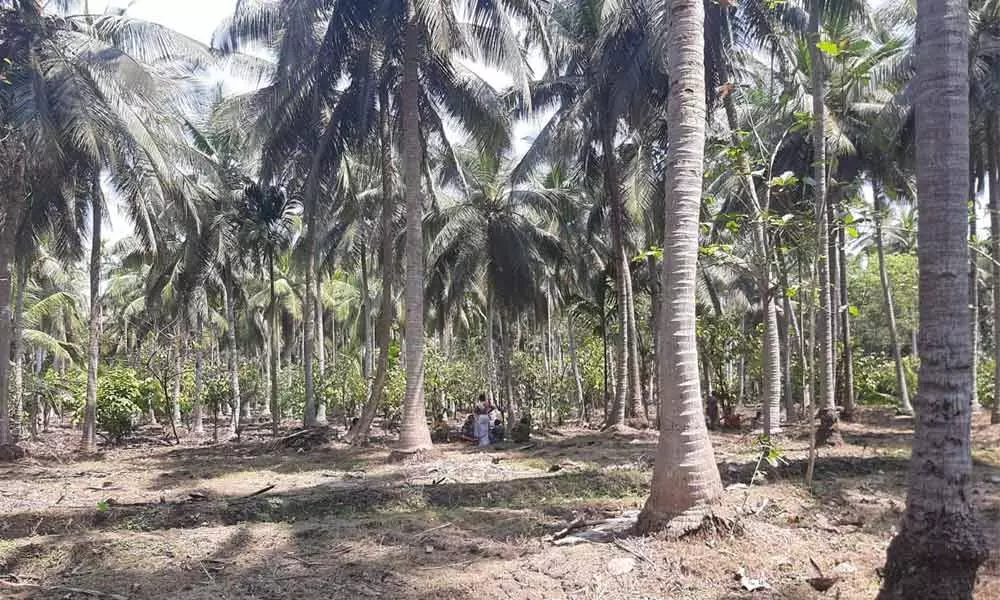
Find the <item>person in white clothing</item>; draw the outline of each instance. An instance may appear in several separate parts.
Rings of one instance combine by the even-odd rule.
[[[477,407],[476,426],[476,438],[477,436],[479,446],[486,446],[490,445],[490,418],[488,412],[484,409]]]

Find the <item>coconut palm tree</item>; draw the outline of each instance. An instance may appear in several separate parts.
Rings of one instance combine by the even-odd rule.
[[[899,532],[888,547],[880,600],[950,598],[971,600],[978,568],[988,555],[986,541],[973,513],[969,488],[971,476],[970,428],[971,368],[972,351],[968,318],[968,262],[966,196],[969,168],[969,133],[968,6],[963,0],[919,0],[917,16],[917,46],[916,133],[917,187],[920,199],[919,261],[920,279],[920,368],[916,405],[916,428],[909,471],[906,509]]]
[[[651,493],[639,518],[638,531],[648,532],[661,528],[672,518],[683,514],[689,517],[676,522],[682,527],[700,527],[705,508],[722,494],[722,486],[702,412],[696,336],[695,296],[702,188],[705,133],[704,4],[698,0],[672,0],[668,5],[670,25],[667,46],[671,85],[667,116],[669,156],[666,168],[666,201],[664,253],[670,258],[662,264],[660,375],[660,440],[655,461]]]

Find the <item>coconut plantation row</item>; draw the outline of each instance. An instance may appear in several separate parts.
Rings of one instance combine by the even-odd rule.
[[[393,598],[646,599],[825,598],[897,600],[1000,598],[1000,147],[1000,4],[991,0],[216,0],[225,7],[161,1],[0,0],[0,596],[22,599]]]

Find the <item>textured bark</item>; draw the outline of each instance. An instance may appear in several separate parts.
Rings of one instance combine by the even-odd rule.
[[[303,296],[303,356],[305,404],[304,408],[303,425],[307,427],[315,427],[320,425],[317,416],[316,394],[314,372],[315,363],[314,359],[315,349],[315,285],[316,258],[315,227],[315,218],[311,218],[308,227],[306,244],[308,255],[307,264],[305,268],[305,292]],[[315,213],[315,206],[309,213]],[[314,198],[313,203],[317,202]]]
[[[322,288],[322,271],[318,266],[314,281],[315,293],[314,297],[315,317],[314,333],[315,337],[316,365],[317,377],[321,385],[325,385],[326,369],[325,327],[324,318]],[[316,422],[320,425],[327,425],[327,407],[325,397],[318,389],[316,395]]]
[[[406,30],[402,86],[401,109],[403,120],[404,183],[406,210],[406,268],[405,297],[406,317],[405,330],[406,390],[402,411],[402,420],[398,451],[409,453],[431,448],[432,444],[425,414],[424,391],[424,254],[422,224],[423,208],[421,184],[421,173],[423,149],[420,136],[418,99],[419,91],[418,54],[420,50],[420,29],[412,5]]]
[[[612,254],[615,267],[615,291],[618,302],[618,334],[615,340],[616,364],[614,399],[606,424],[607,428],[624,425],[627,404],[629,400],[630,373],[629,364],[629,327],[626,279],[630,276],[629,264],[624,245],[624,227],[620,191],[617,175],[617,162],[615,157],[614,134],[613,124],[618,122],[609,116],[605,116],[605,131],[602,138],[604,192],[611,223]]]
[[[994,386],[1000,381],[1000,349],[1000,321],[997,317],[1000,313],[1000,266],[997,262],[1000,258],[1000,144],[997,117],[994,113],[990,118],[990,124],[987,137],[989,182],[989,203],[991,243],[990,247],[992,280],[992,294],[994,321],[993,334],[994,356]],[[995,398],[991,412],[991,424],[1000,424],[1000,403]],[[1000,387],[995,387],[994,390],[1000,390]]]
[[[627,298],[626,309],[626,315],[628,319],[629,361],[629,384],[630,422],[632,426],[643,428],[649,425],[643,409],[645,402],[643,391],[641,364],[641,357],[638,333],[633,285],[630,271],[625,276],[625,283]]]
[[[185,338],[183,330],[183,320],[178,320],[174,334],[174,346],[173,350],[174,368],[173,388],[171,398],[172,422],[175,427],[181,424],[181,414],[180,403],[184,361]]]
[[[378,408],[383,399],[388,370],[388,358],[391,339],[391,327],[394,315],[392,303],[392,284],[394,268],[394,208],[392,184],[391,145],[391,134],[388,109],[388,94],[382,90],[380,97],[381,183],[382,187],[381,232],[382,291],[375,337],[378,348],[378,356],[374,379],[370,388],[368,397],[359,419],[351,428],[347,436],[347,441],[352,444],[366,440]]]
[[[96,452],[97,375],[100,351],[101,315],[100,291],[101,237],[103,202],[99,181],[95,175],[92,185],[93,200],[91,206],[92,219],[91,232],[91,251],[89,268],[90,298],[87,378],[86,397],[84,411],[83,430],[81,440],[81,452],[85,454]]]
[[[24,437],[27,433],[24,422],[24,353],[25,353],[23,332],[24,326],[24,308],[28,270],[27,259],[15,260],[16,278],[14,309],[12,323],[13,346],[12,351],[13,373],[13,390],[15,413],[15,430],[19,439]]]
[[[247,415],[248,411],[242,402],[239,375],[239,351],[236,340],[235,291],[232,283],[232,274],[229,273],[224,300],[227,322],[226,334],[228,343],[228,358],[227,363],[233,406],[233,413],[229,425],[230,435],[239,435],[241,428],[240,419]]]
[[[194,390],[193,394],[191,426],[192,433],[197,436],[204,435],[202,392],[202,387],[204,363],[204,343],[203,316],[199,313],[196,317],[194,350],[195,368]],[[228,304],[228,299],[224,299],[224,303]],[[238,415],[238,410],[233,412]]]
[[[577,351],[575,330],[573,324],[573,319],[571,315],[567,319],[567,334],[569,347],[571,371],[574,383],[574,387],[579,418],[582,420],[586,418],[586,408],[582,377],[579,366]]]
[[[670,70],[670,94],[667,114],[669,154],[666,167],[665,254],[671,258],[664,263],[661,275],[662,288],[660,379],[661,389],[660,439],[656,456],[650,495],[639,518],[637,530],[644,533],[679,523],[682,529],[699,526],[702,518],[723,492],[702,410],[696,336],[696,284],[706,115],[704,69],[704,6],[701,0],[672,0],[667,62]]]
[[[916,410],[916,425],[909,470],[906,508],[898,534],[889,545],[879,600],[972,600],[978,567],[988,557],[988,546],[970,505],[971,451],[971,343],[968,308],[968,263],[966,193],[969,162],[968,6],[964,0],[918,0],[916,118],[917,187],[921,201],[918,234],[920,309],[920,368]]]
[[[973,356],[972,369],[972,377],[974,382],[978,382],[978,375],[980,343],[979,321],[980,317],[979,296],[978,266],[977,262],[978,252],[970,251],[969,272],[970,316],[970,326]],[[978,205],[977,200],[977,186],[978,178],[976,174],[978,169],[974,168],[970,171],[969,180],[969,230],[968,237],[970,248],[974,248],[978,242],[977,229],[978,229],[977,216]],[[978,412],[981,408],[978,396],[978,385],[973,385],[971,402],[973,413]]]
[[[270,255],[268,261],[270,294],[269,301],[269,322],[268,331],[270,343],[269,354],[269,373],[270,379],[269,398],[272,428],[272,435],[277,438],[281,420],[281,413],[278,398],[278,382],[280,354],[280,344],[278,318],[276,301],[274,256]]]
[[[822,30],[820,14],[822,2],[813,0],[809,23],[809,49],[812,67],[813,125],[812,133],[814,154],[814,199],[817,234],[819,306],[819,316],[816,331],[819,349],[819,395],[817,401],[819,408],[820,423],[817,433],[817,445],[835,444],[840,441],[838,426],[839,419],[835,401],[833,306],[831,294],[831,277],[829,259],[829,232],[827,202],[825,98],[826,86],[822,54],[818,47]]]
[[[362,364],[362,373],[367,384],[371,386],[371,380],[374,369],[374,343],[372,338],[371,312],[368,261],[367,256],[367,249],[362,249],[360,256],[360,280],[362,343],[363,347]]]
[[[10,363],[8,359],[12,343],[11,300],[12,289],[10,264],[15,254],[17,224],[25,207],[23,146],[8,140],[5,147],[0,151],[10,166],[8,177],[4,178],[2,206],[0,213],[0,446],[10,445],[9,394],[9,375]]]
[[[891,287],[885,262],[884,243],[882,228],[882,212],[877,199],[874,217],[876,249],[877,253],[880,281],[889,325],[890,343],[893,353],[897,386],[900,396],[900,411],[905,414],[912,415],[913,409],[909,396],[909,392],[904,369]]]
[[[843,412],[844,418],[849,420],[852,416],[855,409],[856,401],[854,385],[853,356],[853,346],[851,330],[851,321],[848,284],[847,279],[847,266],[845,228],[840,226],[838,230],[839,276],[840,302],[842,308],[841,313],[841,328],[843,339],[843,360],[844,364],[843,373]]]

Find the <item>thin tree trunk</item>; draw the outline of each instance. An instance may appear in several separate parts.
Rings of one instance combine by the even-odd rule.
[[[19,439],[27,434],[23,423],[24,407],[24,339],[23,335],[24,323],[24,308],[26,288],[28,276],[28,257],[19,260],[15,259],[16,280],[13,320],[13,345],[12,354],[14,374],[13,388],[15,411],[15,421],[14,426]]]
[[[972,600],[977,570],[989,555],[989,546],[971,505],[972,458],[970,445],[971,411],[971,344],[967,306],[969,298],[966,195],[969,166],[969,10],[965,0],[917,0],[917,81],[921,82],[915,98],[916,169],[920,208],[918,241],[920,305],[920,364],[915,431],[908,476],[906,510],[897,534],[889,545],[879,600]]]
[[[722,495],[722,487],[704,417],[699,381],[696,330],[696,285],[706,114],[704,64],[704,3],[700,0],[671,0],[668,57],[671,85],[667,116],[670,153],[666,169],[665,240],[663,248],[671,260],[665,261],[662,273],[662,326],[660,367],[661,399],[660,437],[654,468],[651,492],[637,523],[637,530],[645,533],[667,526],[677,533],[700,527],[707,507]],[[683,513],[685,518],[672,521]]]
[[[411,4],[406,30],[401,91],[401,109],[403,121],[404,182],[406,205],[406,276],[405,297],[406,317],[405,328],[406,392],[403,404],[399,446],[397,451],[409,453],[431,448],[430,431],[426,421],[424,399],[424,268],[422,220],[423,210],[421,179],[423,152],[420,134],[418,98],[420,94],[418,64],[420,48],[420,31],[417,17]]]
[[[844,377],[842,387],[844,393],[843,400],[843,417],[849,421],[853,415],[856,403],[854,385],[853,356],[853,349],[851,333],[851,321],[847,273],[848,267],[845,247],[846,237],[845,227],[842,225],[838,227],[839,279],[841,313],[841,327],[843,342],[843,358],[844,366],[843,371]]]
[[[812,133],[814,153],[813,159],[814,171],[815,215],[817,231],[817,249],[819,277],[819,324],[817,331],[819,350],[819,376],[820,384],[819,401],[820,424],[817,432],[817,446],[839,443],[838,414],[835,399],[833,308],[831,293],[831,277],[829,259],[829,232],[827,202],[827,166],[825,108],[826,85],[822,54],[818,46],[822,39],[821,11],[822,3],[818,0],[813,0],[809,23],[809,49],[812,67],[813,127]]]
[[[972,375],[973,381],[971,405],[973,413],[979,412],[981,407],[978,395],[978,375],[980,343],[979,325],[980,313],[979,305],[978,254],[975,250],[978,242],[977,230],[978,226],[977,219],[978,204],[977,199],[977,169],[970,170],[969,183],[969,231],[968,235],[969,243],[971,249],[969,266],[970,326],[973,356],[972,367]]]
[[[625,276],[626,306],[626,315],[628,320],[629,360],[629,395],[631,419],[631,425],[640,428],[648,427],[648,421],[643,411],[644,402],[642,378],[640,366],[641,359],[635,308],[633,285],[630,270]],[[628,260],[625,265],[629,265]]]
[[[268,330],[270,341],[269,359],[270,365],[270,408],[272,423],[272,435],[277,438],[281,421],[281,412],[278,400],[278,380],[280,355],[279,357],[280,348],[277,307],[276,303],[274,254],[268,256],[269,282],[270,287],[269,310],[270,323]]]
[[[194,436],[200,436],[204,435],[202,392],[204,361],[204,344],[203,317],[200,311],[196,316],[194,349],[195,353],[195,375],[192,408],[191,430]],[[223,301],[228,305],[228,298]]]
[[[780,248],[777,253],[779,273],[781,282],[786,326],[785,331],[786,340],[785,345],[785,387],[784,391],[786,414],[787,421],[791,422],[797,420],[792,384],[792,344],[791,340],[793,333],[796,339],[799,359],[803,378],[802,383],[803,404],[808,391],[805,385],[805,374],[808,367],[806,363],[804,334],[791,301],[787,264]],[[804,306],[803,301],[804,291],[800,290],[798,300],[800,306]]]
[[[577,351],[575,331],[573,324],[573,318],[571,315],[567,317],[567,334],[569,347],[571,370],[575,388],[577,406],[579,407],[579,416],[582,421],[586,418],[585,401],[582,377],[580,372]]]
[[[875,238],[880,280],[889,325],[890,343],[893,353],[896,380],[900,403],[900,411],[904,414],[913,415],[913,408],[910,401],[902,356],[891,288],[885,261],[884,242],[882,227],[882,209],[877,198],[873,217],[875,229]],[[881,193],[876,188],[876,194]]]
[[[87,383],[82,436],[81,441],[81,453],[88,454],[96,453],[97,389],[97,374],[100,351],[101,315],[100,293],[101,235],[103,204],[103,195],[101,191],[99,177],[95,175],[92,182],[93,199],[91,205],[92,220],[91,229],[91,250],[89,270],[90,297],[88,354]]]
[[[303,296],[303,324],[302,328],[303,338],[302,346],[303,352],[304,385],[305,399],[303,422],[304,427],[315,427],[320,425],[317,416],[316,394],[314,374],[315,332],[315,307],[314,288],[316,268],[316,255],[317,251],[314,215],[316,211],[315,206],[310,212],[311,217],[307,226],[307,236],[306,243],[308,255],[305,271],[305,288]],[[311,202],[315,205],[318,201],[314,198]]]
[[[374,368],[374,347],[372,337],[369,274],[367,262],[367,249],[362,249],[360,259],[361,275],[360,279],[361,307],[361,312],[363,333],[362,337],[363,349],[362,369],[364,379],[367,385],[371,385]]]
[[[383,88],[380,92],[380,133],[382,204],[381,209],[381,235],[382,289],[378,321],[376,326],[375,339],[378,346],[377,364],[374,378],[367,401],[356,424],[352,426],[347,436],[347,442],[354,443],[366,441],[373,421],[378,409],[382,402],[388,371],[388,358],[391,339],[391,327],[394,316],[392,301],[392,287],[394,267],[394,200],[392,187],[391,134],[389,119],[389,93]]]
[[[624,244],[624,218],[619,185],[617,178],[617,169],[614,140],[614,124],[618,121],[606,115],[602,142],[604,181],[604,191],[611,221],[612,250],[615,273],[615,293],[617,298],[618,324],[618,334],[616,338],[616,382],[614,400],[606,427],[611,428],[624,425],[631,375],[629,359],[629,329],[627,285],[625,281],[630,275],[629,265]]]
[[[175,330],[173,354],[174,362],[174,375],[173,388],[171,400],[172,420],[172,424],[175,426],[181,423],[181,409],[180,405],[181,397],[184,360],[185,337],[183,332],[184,328],[183,319],[179,317]]]
[[[494,331],[496,316],[495,317],[494,297],[492,289],[487,289],[487,310],[486,337],[487,363],[488,397],[491,405],[498,405],[497,378],[497,359],[495,350]]]
[[[1000,391],[996,384],[1000,382],[1000,263],[1000,193],[1000,146],[997,114],[992,114],[989,118],[989,125],[987,138],[989,181],[989,202],[991,243],[990,247],[991,257],[992,286],[994,325],[993,329],[994,389]],[[995,393],[991,416],[991,424],[1000,424],[1000,394]]]
[[[316,391],[316,422],[320,425],[327,425],[327,413],[326,396],[322,390],[326,385],[326,349],[324,313],[322,287],[323,281],[323,273],[321,268],[317,267],[314,283],[315,289],[314,301],[315,313],[315,344],[317,360],[317,373],[321,389]]]
[[[226,315],[228,325],[226,330],[227,342],[229,347],[227,364],[233,407],[233,411],[228,428],[230,436],[238,436],[241,431],[241,419],[249,413],[244,406],[241,395],[239,372],[239,350],[236,339],[235,292],[233,281],[233,275],[230,269],[224,288],[225,295],[224,300]]]

